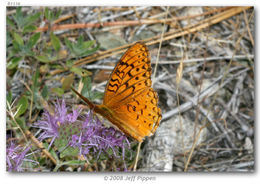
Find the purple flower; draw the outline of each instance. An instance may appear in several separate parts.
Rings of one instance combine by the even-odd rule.
[[[7,154],[6,159],[8,167],[8,171],[11,172],[20,172],[24,169],[21,167],[24,160],[26,160],[25,157],[27,152],[29,151],[30,147],[31,146],[29,146],[23,150],[24,149],[20,146],[16,146],[11,140],[11,142],[8,146],[7,144]]]
[[[60,125],[62,125],[67,122],[75,122],[79,116],[80,112],[80,110],[72,110],[72,113],[67,113],[67,110],[65,101],[64,98],[61,102],[59,101],[58,101],[54,104],[55,108],[55,112],[53,116],[50,112],[49,113],[46,109],[43,114],[42,120],[41,120],[34,124],[34,128],[35,127],[42,129],[44,132],[39,136],[39,140],[41,140],[41,141],[47,138],[52,138],[50,145],[51,146],[55,139],[59,137],[59,131]]]
[[[50,143],[50,147],[53,142],[59,135],[58,130],[59,127],[58,122],[59,121],[57,117],[53,116],[47,111],[46,110],[43,114],[42,120],[41,120],[34,124],[34,126],[39,128],[43,130],[44,132],[39,136],[39,140],[43,141],[41,140],[48,138],[53,138],[51,144]]]
[[[42,129],[42,133],[39,137],[40,140],[43,140],[47,138],[52,138],[52,141],[50,142],[50,146],[54,144],[60,151],[71,149],[77,149],[78,155],[83,156],[87,161],[87,156],[90,155],[98,159],[102,153],[106,154],[110,156],[113,155],[117,158],[122,158],[124,162],[126,148],[130,149],[130,144],[125,135],[111,127],[109,128],[105,127],[101,121],[90,111],[86,116],[80,116],[81,110],[79,109],[73,109],[69,112],[64,99],[62,101],[58,101],[54,104],[55,108],[55,111],[53,115],[46,110],[44,111],[43,116],[41,120],[34,124],[35,127]],[[71,152],[76,152],[73,150],[66,154],[72,156]]]
[[[119,158],[119,148],[121,148],[123,153],[122,156],[123,158],[124,156],[125,149],[126,147],[130,148],[130,144],[125,135],[111,127],[109,128],[104,127],[100,120],[98,118],[92,119],[90,119],[94,117],[93,116],[92,112],[89,112],[86,117],[82,124],[82,130],[80,134],[78,135],[73,135],[71,141],[70,146],[74,147],[78,147],[80,151],[80,155],[84,156],[90,153],[95,154],[99,157],[100,153],[104,152],[105,153],[110,149],[112,150],[115,157]]]

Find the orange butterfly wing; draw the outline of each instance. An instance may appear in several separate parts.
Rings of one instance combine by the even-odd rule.
[[[103,104],[108,106],[111,108],[118,105],[118,103],[122,104],[122,102],[130,97],[134,97],[137,94],[143,89],[151,86],[151,65],[147,49],[144,45],[140,43],[136,43],[136,44],[126,51],[126,52],[121,58],[114,69],[110,76],[109,80],[107,84],[104,97]]]
[[[99,106],[102,115],[104,115],[114,124],[126,134],[140,141],[142,141],[144,137],[154,133],[161,119],[161,111],[158,105],[158,97],[156,92],[151,87],[151,63],[147,47],[141,43],[136,43],[129,49],[126,52],[121,58],[114,69],[107,84],[104,97],[103,104]]]
[[[158,95],[151,87],[151,63],[147,47],[141,43],[136,43],[126,51],[119,61],[111,74],[108,82],[106,88],[103,103],[102,105],[95,105],[72,88],[73,91],[91,107],[95,112],[100,114],[107,119],[121,130],[127,135],[139,141],[142,141],[144,137],[154,133],[158,126],[161,119],[161,111],[158,105]]]

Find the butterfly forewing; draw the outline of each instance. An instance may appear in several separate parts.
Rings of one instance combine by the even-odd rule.
[[[111,108],[116,107],[120,104],[125,103],[130,99],[139,95],[142,91],[148,87],[151,87],[151,65],[148,51],[145,45],[137,43],[127,50],[127,51],[122,57],[117,64],[111,75],[106,88],[103,104]]]

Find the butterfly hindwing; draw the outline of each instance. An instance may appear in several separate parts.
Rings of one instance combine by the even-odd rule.
[[[122,129],[122,127],[126,128],[127,134],[133,137],[133,135],[139,136],[138,137],[141,141],[144,137],[154,133],[156,129],[159,125],[159,123],[161,119],[161,111],[159,107],[158,106],[158,97],[156,92],[151,88],[147,88],[138,96],[134,98],[133,98],[126,104],[119,105],[114,111],[113,109],[114,115],[115,117],[120,118],[122,122],[120,123],[121,127]]]

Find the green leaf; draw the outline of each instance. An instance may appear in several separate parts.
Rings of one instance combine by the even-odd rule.
[[[41,62],[47,63],[51,61],[48,56],[44,56],[42,55],[40,56],[36,56],[36,59],[40,61]]]
[[[44,17],[50,22],[54,21],[55,19],[59,19],[58,18],[61,14],[62,12],[60,8],[55,14],[54,11],[55,10],[50,10],[47,8],[45,8],[44,13]]]
[[[81,47],[82,43],[83,45],[84,40],[83,35],[80,35],[79,37],[76,45],[78,48]]]
[[[33,101],[36,105],[37,106],[38,106],[37,102],[38,98],[39,82],[39,74],[40,76],[39,70],[37,67],[36,70],[32,77],[33,85],[32,83],[32,88],[31,88],[33,96]]]
[[[56,161],[59,162],[59,158],[56,153],[54,149],[52,147],[49,151]],[[46,150],[48,148],[47,146]]]
[[[28,49],[29,49],[33,48],[35,44],[36,44],[39,39],[41,35],[41,33],[35,33],[35,34],[31,36],[27,44]]]
[[[21,60],[22,60],[22,57],[15,57],[14,59],[13,57],[9,63],[8,61],[7,68],[8,69],[10,70],[16,68]]]
[[[20,115],[24,114],[28,107],[28,100],[26,96],[22,96],[18,102],[17,107],[18,110],[15,116],[17,119]]]
[[[14,29],[15,27],[15,25],[13,21],[7,16],[6,19],[7,26],[9,26]]]
[[[73,65],[73,61],[71,60],[67,60],[66,62],[66,66],[69,68],[71,68]]]
[[[73,123],[74,124],[62,125],[60,126],[59,131],[59,136],[54,142],[55,147],[57,148],[60,153],[60,157],[62,158],[68,156],[68,157],[77,156],[79,152],[79,150],[76,146],[76,148],[68,146],[69,140],[73,134],[78,135],[80,135],[80,131],[81,132],[79,127]]]
[[[14,40],[12,41],[13,47],[13,51],[12,52],[17,54],[17,53],[21,51],[20,45]]]
[[[12,101],[12,92],[10,91],[8,91],[8,93],[6,97],[7,102],[11,105]]]
[[[54,19],[58,19],[60,16],[62,12],[61,9],[59,9],[56,14],[54,18]]]
[[[76,156],[79,154],[79,150],[76,146],[76,148],[70,147],[68,147],[60,153],[60,157],[63,158],[67,156],[69,157]]]
[[[23,7],[17,7],[16,9],[16,13],[13,17],[13,18],[15,21],[18,27],[18,28],[22,28],[21,27],[24,23],[25,19],[24,21],[24,18],[22,14],[22,10],[20,9]]]
[[[61,88],[60,88],[56,87],[58,88],[53,88],[52,91],[53,92],[59,96],[60,97],[64,94],[64,90]]]
[[[72,51],[76,56],[80,56],[84,51],[82,48],[83,47],[78,44],[72,44]]]
[[[83,52],[81,56],[86,56],[91,54],[95,52],[99,49],[100,45],[97,45],[97,46],[91,49],[84,52],[84,54]]]
[[[9,46],[12,42],[12,36],[11,38],[10,32],[7,31],[6,34],[6,48],[10,47]]]
[[[65,39],[65,43],[68,48],[69,48],[70,52],[76,56],[78,56],[80,57],[88,55],[96,51],[99,47],[99,45],[96,47],[92,49],[88,49],[90,48],[94,45],[96,41],[95,40],[87,41],[84,42],[84,39],[82,35],[78,38],[78,39],[76,43],[74,43],[70,42],[66,37]]]
[[[95,40],[89,40],[91,41],[86,41],[82,44],[84,49],[88,49],[89,48],[95,44]]]
[[[55,35],[54,36],[53,31],[50,36],[51,37],[51,41],[53,48],[57,51],[59,51],[61,46],[60,47],[60,42],[59,38]]]
[[[92,90],[91,78],[87,76],[88,77],[83,77],[83,78],[82,82],[84,83],[81,93],[84,97],[86,97],[90,99],[91,97],[91,88]]]
[[[33,85],[32,90],[35,91],[36,89],[37,87],[38,89],[39,84],[38,80],[39,78],[40,72],[39,74],[39,69],[36,69],[36,70],[32,78],[33,82],[33,83],[32,87]]]
[[[41,13],[39,12],[36,13],[32,15],[28,15],[25,20],[24,26],[26,26],[36,22],[40,17]]]
[[[57,57],[55,57],[51,58],[50,56],[42,55],[38,56],[35,56],[35,58],[41,62],[45,63],[49,63],[57,59]]]
[[[65,39],[65,43],[67,47],[68,47],[71,52],[73,48],[72,45],[72,44],[66,37]]]
[[[24,33],[29,33],[34,31],[38,28],[34,25],[28,25],[24,27],[23,32]]]
[[[49,13],[50,20],[48,21],[53,21],[54,19],[54,14],[51,10]]]
[[[70,71],[75,73],[82,77],[90,76],[92,73],[89,71],[85,69],[77,67],[74,67],[70,68]]]
[[[40,17],[41,13],[39,12],[38,12],[34,14],[29,14],[28,16],[24,16],[22,12],[21,7],[19,7],[16,9],[16,13],[13,17],[13,18],[15,21],[17,25],[20,30],[24,30],[24,27],[32,24],[36,22]]]
[[[76,166],[81,166],[85,164],[86,162],[87,161],[77,160],[71,160],[69,161],[63,162],[59,165],[61,166],[65,165]]]
[[[48,20],[50,20],[49,11],[48,7],[47,6],[44,10],[44,17]]]
[[[13,36],[14,40],[18,43],[19,46],[23,46],[24,44],[23,40],[21,36],[15,32],[13,32]]]
[[[104,94],[105,93],[100,92],[96,92],[98,91],[94,92],[92,98],[91,96],[92,100],[100,99],[103,98]]]
[[[42,90],[41,94],[44,99],[46,99],[48,96],[49,90],[48,92],[48,87],[45,85]]]
[[[15,120],[17,124],[18,122],[18,124],[23,130],[27,129],[26,123],[25,122],[25,118],[23,117],[19,118],[21,117],[16,117]],[[16,126],[16,125],[15,124],[15,126]]]
[[[58,163],[59,163],[59,159],[55,151],[56,150],[52,150],[54,149],[50,147],[50,149],[48,150],[51,154],[53,158],[54,156],[54,158],[57,162]],[[46,143],[48,142],[43,142],[43,147],[46,149],[48,149],[50,144]]]
[[[65,77],[62,83],[62,89],[65,90],[70,90],[70,88],[74,80],[74,75],[72,72],[71,74]]]

